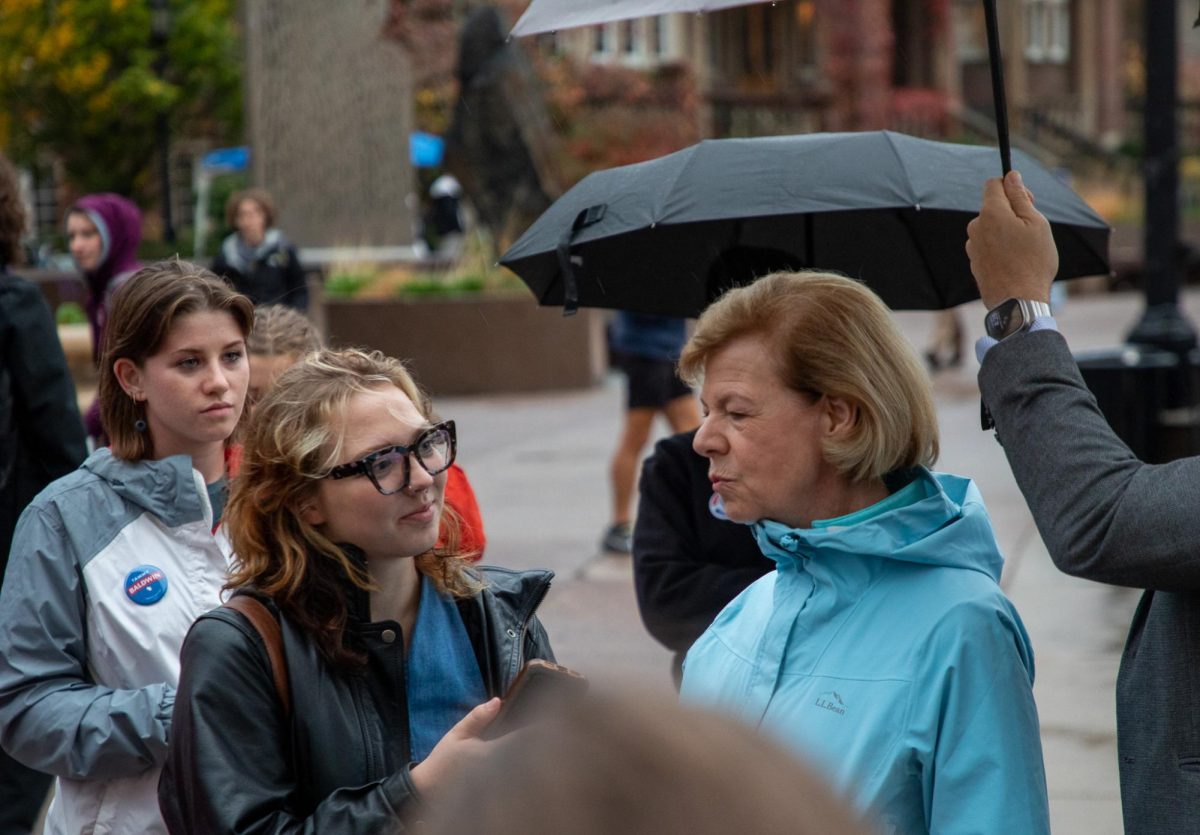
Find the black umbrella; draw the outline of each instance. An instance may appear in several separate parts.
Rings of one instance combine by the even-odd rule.
[[[865,281],[893,309],[943,309],[979,297],[964,250],[966,224],[978,213],[984,180],[995,175],[996,149],[936,142],[885,131],[706,141],[658,159],[590,174],[553,204],[501,258],[501,263],[521,276],[543,305],[604,307],[677,316],[696,316],[722,291],[776,269],[809,267],[836,270]],[[1060,255],[1060,278],[1108,273],[1108,226],[1066,185],[1018,150],[1018,167],[1051,224]]]

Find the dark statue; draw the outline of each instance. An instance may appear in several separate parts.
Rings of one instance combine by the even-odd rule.
[[[507,30],[497,9],[486,5],[471,12],[461,31],[457,74],[460,90],[446,144],[446,166],[461,182],[482,223],[490,228],[501,251],[506,248],[548,207],[560,191],[553,167],[553,139],[531,67],[516,47],[505,39]]]

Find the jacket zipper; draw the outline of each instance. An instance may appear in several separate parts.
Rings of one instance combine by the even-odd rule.
[[[517,669],[520,669],[524,653],[524,643],[530,622],[536,613],[537,609],[548,593],[552,580],[546,579],[540,586],[535,594],[527,611],[522,613],[521,629],[517,637]]]

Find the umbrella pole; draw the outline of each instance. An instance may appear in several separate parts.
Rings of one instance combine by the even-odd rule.
[[[808,269],[817,269],[817,264],[813,250],[814,244],[814,221],[812,212],[804,214],[805,251],[804,249]]]
[[[1004,88],[1002,59],[998,29],[996,0],[983,0],[994,104],[996,126],[1003,174],[1007,174],[1012,169],[1007,108]]]

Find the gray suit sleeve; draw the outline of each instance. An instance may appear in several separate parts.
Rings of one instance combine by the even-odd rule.
[[[94,684],[87,670],[85,598],[77,561],[71,554],[69,541],[53,512],[32,506],[23,514],[17,528],[0,601],[0,744],[12,757],[32,768],[70,779],[108,779],[138,775],[164,761],[175,690],[165,683],[127,691]]]
[[[1115,585],[1176,592],[1200,590],[1200,458],[1188,458],[1161,465],[1143,464],[1111,430],[1084,382],[1064,338],[1055,331],[1027,333],[994,346],[987,352],[979,376],[980,387],[1018,484],[1032,512],[1039,531],[1057,566],[1068,574]]]

